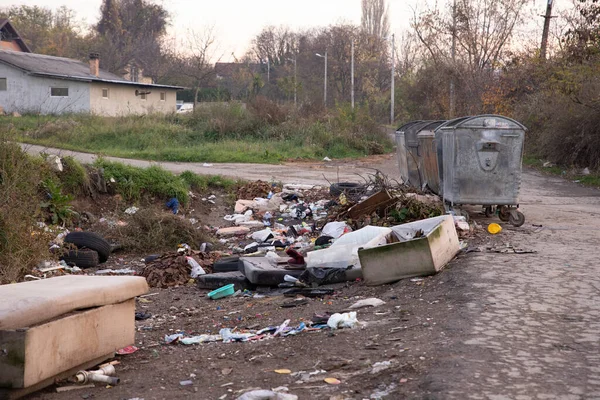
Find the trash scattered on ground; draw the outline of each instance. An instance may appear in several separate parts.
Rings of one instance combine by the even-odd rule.
[[[274,370],[275,373],[282,374],[291,374],[292,372],[291,370],[287,369],[278,369]]]
[[[492,223],[488,225],[487,230],[490,234],[494,235],[499,233],[502,231],[502,227],[498,224],[496,223]]]
[[[298,400],[298,396],[290,394],[284,393],[268,390],[253,390],[248,392],[247,392],[237,398],[236,400]]]
[[[335,378],[329,377],[324,379],[325,382],[332,385],[337,385],[341,384],[341,381]]]
[[[488,246],[487,251],[491,252],[507,254],[507,253],[522,254],[533,254],[538,252],[534,250],[533,250],[518,248],[515,247],[508,243],[503,246],[489,247]]]
[[[139,209],[138,207],[133,206],[128,208],[123,212],[126,214],[130,215],[134,215]]]
[[[334,329],[345,328],[354,328],[358,323],[357,316],[356,318],[357,313],[355,312],[342,313],[344,314],[336,313],[334,314],[328,319],[327,324],[330,328]]]
[[[127,346],[123,348],[118,350],[117,351],[116,353],[120,355],[127,355],[135,353],[139,349],[135,346]]]
[[[349,309],[358,309],[366,307],[377,307],[386,303],[382,300],[377,298],[369,298],[367,299],[360,300],[350,306]]]

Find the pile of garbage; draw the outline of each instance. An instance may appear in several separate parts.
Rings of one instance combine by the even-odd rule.
[[[221,329],[217,335],[205,334],[193,336],[189,336],[182,332],[169,335],[165,335],[164,340],[166,344],[174,344],[179,343],[185,345],[189,345],[223,341],[221,342],[225,343],[240,342],[259,341],[278,337],[282,338],[299,334],[304,331],[308,332],[317,331],[324,329],[331,329],[354,328],[359,324],[356,311],[351,312],[319,315],[315,315],[310,322],[300,322],[298,326],[289,326],[291,320],[287,319],[282,324],[275,326],[271,326],[258,330],[241,330],[226,328]]]
[[[140,275],[146,278],[150,287],[165,288],[182,285],[186,283],[191,279],[212,272],[212,266],[216,260],[220,257],[220,253],[213,252],[209,253],[200,251],[193,251],[188,244],[182,244],[176,252],[168,252],[147,262],[141,270]]]

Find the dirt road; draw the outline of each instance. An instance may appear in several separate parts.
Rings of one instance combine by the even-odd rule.
[[[249,180],[278,181],[285,183],[318,184],[325,184],[329,182],[348,181],[363,181],[357,174],[373,173],[372,168],[379,168],[387,174],[395,174],[397,169],[393,161],[394,155],[384,155],[366,158],[361,160],[336,160],[329,162],[304,162],[284,163],[279,165],[259,164],[213,163],[206,167],[204,163],[159,162],[112,157],[104,157],[108,160],[119,162],[138,167],[148,167],[154,165],[158,165],[165,169],[174,173],[180,173],[188,170],[198,174],[207,175],[218,175]],[[79,161],[85,163],[93,163],[97,155],[90,153],[85,153],[27,144],[21,144],[22,148],[30,154],[38,154],[42,153],[55,154],[63,156],[72,156]]]
[[[524,174],[521,207],[528,221],[522,228],[513,228],[504,224],[504,230],[495,237],[484,233],[483,251],[462,254],[442,272],[421,282],[405,281],[375,288],[354,284],[340,289],[339,294],[326,301],[313,301],[304,309],[280,309],[277,305],[280,300],[250,301],[243,299],[225,299],[217,308],[199,297],[196,288],[181,288],[161,292],[153,304],[143,305],[165,321],[147,331],[140,325],[136,343],[143,349],[123,360],[120,377],[125,384],[111,389],[102,388],[59,394],[44,392],[31,397],[45,399],[118,398],[170,399],[174,398],[231,399],[245,387],[271,388],[284,385],[301,399],[519,399],[600,399],[600,270],[597,251],[600,235],[600,191],[528,170]],[[159,345],[162,336],[177,329],[216,333],[219,326],[269,325],[291,317],[293,325],[319,311],[341,309],[355,301],[356,297],[377,296],[388,303],[379,309],[359,310],[359,319],[367,324],[362,329],[341,331],[332,337],[322,332],[256,343],[216,344],[193,347]],[[328,168],[302,163],[279,166],[217,165],[205,168],[207,172],[251,178],[295,179],[299,182],[322,182],[321,172],[332,175]],[[535,250],[536,254],[499,253],[487,251],[486,247],[510,244],[524,249]],[[327,370],[327,374],[308,377],[273,374],[275,368],[288,368],[293,371]],[[395,171],[394,158],[387,155],[374,164],[385,171]],[[340,175],[345,179],[366,166],[360,162],[341,168]],[[203,167],[162,162],[163,167],[176,171],[194,168],[204,172]],[[338,386],[323,384],[323,376],[335,376],[343,382]],[[191,375],[195,377],[193,386],[181,387],[178,383]],[[475,219],[483,225],[491,221],[473,212]],[[374,369],[378,362],[386,368]]]

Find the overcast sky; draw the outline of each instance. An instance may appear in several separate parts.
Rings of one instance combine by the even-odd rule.
[[[223,56],[223,60],[231,60],[231,52],[235,53],[237,57],[241,57],[249,45],[252,38],[266,25],[287,25],[293,28],[307,28],[327,25],[341,21],[360,23],[360,0],[202,0],[170,0],[161,2],[172,15],[172,25],[169,32],[179,42],[190,28],[199,29],[211,25],[215,26],[219,44],[219,51]],[[55,8],[64,5],[74,10],[80,18],[91,24],[98,20],[101,0],[0,0],[5,5],[35,5]],[[398,34],[409,27],[413,7],[422,7],[423,0],[387,0],[390,7],[390,19],[392,31]],[[532,2],[537,14],[542,14],[547,0],[536,0]],[[541,26],[542,18],[534,19],[534,27]],[[570,3],[571,0],[555,0],[556,3]]]

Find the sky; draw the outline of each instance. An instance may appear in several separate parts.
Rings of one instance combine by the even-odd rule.
[[[266,25],[286,25],[292,28],[308,28],[329,25],[341,21],[359,24],[361,15],[360,0],[193,0],[172,0],[164,1],[158,0],[172,15],[172,25],[169,29],[169,33],[179,43],[183,40],[186,33],[191,29],[201,30],[210,26],[214,26],[222,61],[232,61],[232,52],[240,58],[249,47],[252,39]],[[98,20],[101,0],[1,0],[5,5],[35,5],[54,8],[64,5],[74,10],[79,18],[90,24]],[[414,8],[423,8],[423,0],[388,0],[390,12],[390,22],[392,33],[399,35],[409,27]],[[546,0],[533,0],[532,5],[541,15],[545,10]],[[542,18],[532,20],[535,27],[541,27]],[[570,0],[555,0],[555,3],[570,2]]]

